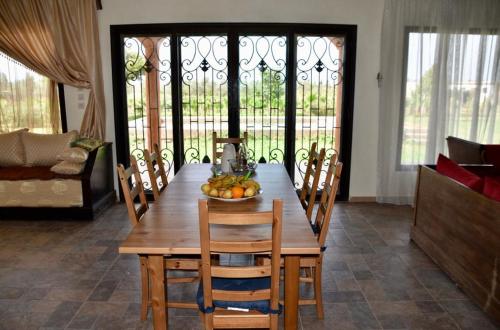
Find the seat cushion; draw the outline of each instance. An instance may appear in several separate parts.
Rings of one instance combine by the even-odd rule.
[[[484,183],[483,194],[487,197],[500,202],[500,177],[485,177],[484,179]]]
[[[21,139],[21,132],[28,130],[24,129],[8,133],[0,134],[0,167],[17,166],[21,166],[25,164],[24,148]]]
[[[271,285],[270,277],[246,279],[237,279],[220,278],[212,277],[212,288],[214,289],[232,291],[239,291],[256,290],[269,289]],[[213,300],[213,307],[223,308],[227,309],[228,307],[258,311],[265,314],[273,313],[280,313],[282,308],[280,304],[279,311],[272,311],[270,307],[269,300],[247,301],[242,302]],[[205,313],[212,311],[204,309],[203,283],[201,280],[200,283],[197,294],[197,303],[200,310]]]
[[[39,134],[24,132],[21,135],[26,157],[26,166],[54,166],[58,161],[57,156],[70,146],[71,142],[75,140],[78,135],[77,130],[62,134]]]
[[[440,154],[438,158],[436,169],[438,173],[442,174],[451,178],[478,192],[482,192],[483,186],[483,179],[475,174],[459,166],[458,164],[444,156],[445,155]]]

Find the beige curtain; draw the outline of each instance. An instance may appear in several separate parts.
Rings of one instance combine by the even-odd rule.
[[[80,131],[80,135],[101,139],[105,138],[105,105],[103,87],[102,72],[95,0],[0,0],[0,51],[17,60],[28,67],[58,82],[77,87],[90,89],[89,98]]]

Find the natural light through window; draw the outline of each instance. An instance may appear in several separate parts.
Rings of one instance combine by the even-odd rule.
[[[411,165],[432,162],[437,155],[432,154],[431,150],[435,150],[434,146],[429,147],[429,143],[436,140],[444,142],[446,137],[450,135],[482,143],[500,143],[500,115],[497,76],[498,72],[498,39],[496,35],[423,33],[409,32],[406,67],[403,109],[403,117],[401,129],[400,165]]]
[[[9,132],[21,128],[29,128],[31,132],[40,133],[53,133],[53,129],[51,124],[50,101],[50,80],[47,78],[31,70],[4,54],[0,52],[0,132]]]

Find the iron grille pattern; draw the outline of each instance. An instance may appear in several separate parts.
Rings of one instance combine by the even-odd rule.
[[[317,141],[319,148],[326,147],[329,156],[333,153],[340,153],[341,160],[346,164],[339,192],[344,200],[348,194],[353,99],[355,46],[356,42],[356,27],[344,25],[300,24],[163,24],[111,26],[111,38],[117,154],[118,161],[128,165],[128,154],[133,153],[143,165],[142,150],[158,140],[171,177],[184,163],[211,161],[211,132],[216,131],[219,136],[240,137],[246,130],[250,136],[250,150],[253,160],[284,164],[296,186],[300,186],[311,142]],[[145,185],[149,185],[148,177],[144,177]],[[342,118],[342,136],[339,128]]]
[[[325,177],[330,157],[334,154],[340,155],[340,120],[342,96],[343,48],[344,42],[343,38],[324,36],[298,36],[296,44],[297,53],[296,72],[296,104],[295,181],[296,187],[301,187],[309,156],[310,145],[316,141],[318,150],[325,147],[327,157],[322,170]]]
[[[249,141],[250,157],[259,162],[283,163],[285,146],[285,112],[286,80],[286,48],[287,44],[285,36],[240,36],[239,41],[239,75],[240,101],[240,132],[249,132]]]
[[[184,146],[184,163],[198,163],[202,162],[209,163],[212,156],[212,132],[217,132],[218,136],[227,137],[228,127],[228,104],[227,83],[228,79],[227,42],[227,36],[184,36],[180,38],[181,46],[182,105]]]
[[[144,149],[152,150],[152,145],[158,142],[168,177],[173,177],[173,147],[174,143],[172,125],[171,69],[170,48],[171,37],[167,36],[159,37],[132,37],[123,39],[125,78],[127,100],[126,105],[130,153],[136,157],[145,189],[151,190],[151,186],[144,157]]]

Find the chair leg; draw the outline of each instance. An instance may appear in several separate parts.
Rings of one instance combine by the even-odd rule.
[[[205,330],[213,330],[213,314],[211,313],[205,313],[204,316],[205,316],[204,323]]]
[[[141,280],[141,312],[140,317],[142,321],[147,319],[149,299],[149,273],[147,265],[147,258],[144,256],[139,256],[140,260]]]
[[[278,320],[279,322],[278,314],[271,314],[270,319],[270,329],[273,330],[277,330],[278,328]]]
[[[322,298],[322,262],[323,261],[319,260],[314,270],[314,286],[316,305],[316,310],[318,319],[322,319],[324,318],[324,314]]]
[[[202,323],[203,327],[205,327],[205,314],[199,310],[198,309],[198,314]]]

